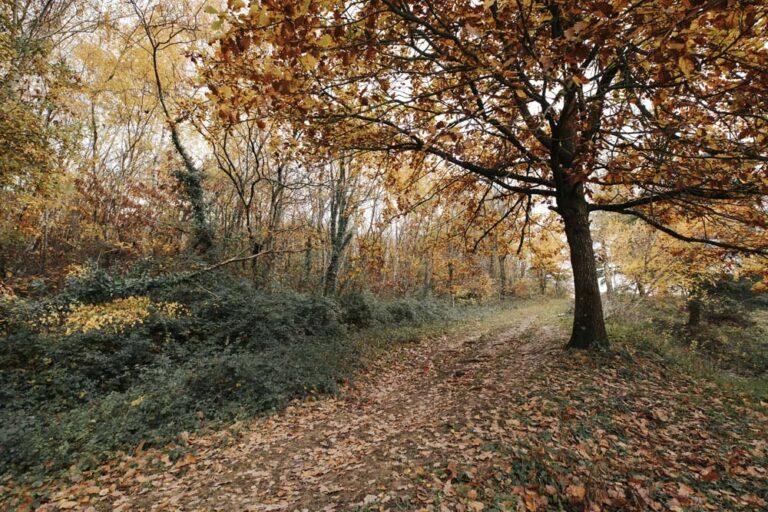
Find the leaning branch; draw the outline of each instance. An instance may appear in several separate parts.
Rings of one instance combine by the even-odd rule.
[[[768,248],[756,248],[709,239],[689,236],[678,232],[642,213],[634,210],[620,210],[615,213],[617,213],[634,216],[647,224],[672,237],[682,241],[694,243],[699,243],[745,253],[768,257]]]
[[[699,188],[688,187],[680,189],[657,193],[620,203],[604,204],[590,204],[588,207],[590,211],[604,211],[622,213],[627,210],[641,206],[645,206],[664,201],[687,196],[696,198],[712,200],[727,200],[736,199],[748,195],[759,194],[759,191],[754,187],[743,187],[731,190],[707,190]]]
[[[227,265],[240,262],[248,261],[270,254],[279,254],[304,252],[306,250],[302,249],[303,250],[267,250],[246,256],[237,257],[233,257],[208,266],[190,273],[183,275],[178,282],[182,282],[199,276],[207,272],[212,271]]]

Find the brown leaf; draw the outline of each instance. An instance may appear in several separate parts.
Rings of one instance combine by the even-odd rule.
[[[653,417],[659,421],[664,422],[668,422],[670,418],[669,419],[669,415],[662,409],[660,408],[656,408],[652,410],[652,413]]]
[[[195,456],[191,453],[187,453],[180,459],[176,462],[175,466],[178,467],[183,467],[188,465],[193,464],[197,461],[196,460]]]
[[[701,473],[701,477],[703,481],[708,482],[714,482],[720,479],[720,476],[714,466],[709,466]]]
[[[586,489],[583,485],[579,485],[571,484],[566,489],[566,494],[571,500],[577,502],[581,502],[585,500],[586,494]]]
[[[695,491],[689,486],[685,484],[681,483],[678,488],[678,495],[682,497],[688,497],[694,494]]]

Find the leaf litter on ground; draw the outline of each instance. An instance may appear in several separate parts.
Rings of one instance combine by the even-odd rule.
[[[768,508],[768,448],[766,404],[693,377],[648,353],[628,347],[598,355],[561,350],[563,332],[552,313],[540,315],[537,304],[510,311],[507,328],[468,336],[431,339],[401,347],[383,356],[337,396],[295,402],[281,413],[238,424],[214,434],[182,436],[180,446],[144,450],[141,446],[93,471],[71,471],[67,477],[31,488],[3,481],[2,495],[19,510],[200,510],[307,511],[378,510],[476,511],[613,510],[759,510]]]

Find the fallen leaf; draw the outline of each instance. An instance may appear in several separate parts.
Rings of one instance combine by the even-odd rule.
[[[573,501],[580,502],[585,500],[586,494],[586,490],[583,485],[579,485],[571,484],[566,489],[566,495]]]

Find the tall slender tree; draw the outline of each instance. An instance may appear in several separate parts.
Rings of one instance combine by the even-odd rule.
[[[352,196],[355,186],[356,177],[350,168],[351,160],[347,158],[343,158],[330,166],[330,191],[328,233],[330,249],[330,253],[324,277],[323,295],[332,295],[337,292],[338,276],[345,252],[353,236],[353,215],[355,208],[355,203]]]
[[[191,45],[194,40],[197,27],[197,16],[202,10],[203,5],[182,5],[173,11],[161,4],[141,2],[137,0],[129,0],[145,38],[142,42],[151,59],[152,79],[159,104],[165,121],[169,130],[172,145],[182,162],[182,167],[174,173],[191,207],[194,231],[190,246],[205,255],[213,244],[213,233],[209,223],[203,187],[203,171],[193,158],[183,141],[180,126],[185,117],[172,112],[167,90],[160,72],[160,62],[163,52],[183,44]],[[193,9],[192,13],[185,12],[184,7]]]

